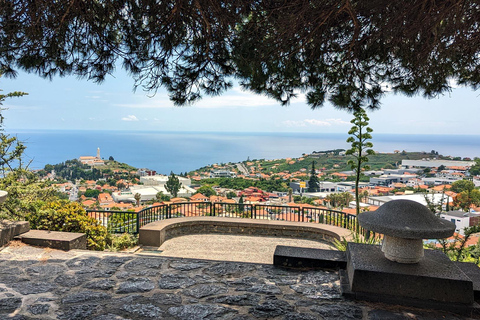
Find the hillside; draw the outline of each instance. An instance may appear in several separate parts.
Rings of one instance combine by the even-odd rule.
[[[47,164],[44,168],[37,173],[42,177],[55,171],[55,177],[58,181],[59,179],[70,180],[82,179],[87,180],[97,180],[103,178],[107,179],[110,178],[115,177],[116,180],[121,179],[131,179],[137,176],[137,171],[138,169],[127,164],[111,160],[106,160],[105,165],[92,167],[92,166],[86,164],[82,164],[78,159],[74,159],[53,165]]]
[[[346,163],[353,156],[346,156],[336,150],[332,150],[330,153],[322,152],[313,153],[309,155],[304,154],[302,157],[296,158],[276,159],[272,160],[258,159],[243,162],[246,168],[253,174],[262,174],[275,175],[279,173],[309,172],[312,166],[312,162],[315,161],[315,168],[316,168],[328,173],[338,172],[352,170]],[[369,157],[369,164],[372,170],[377,170],[397,167],[403,159],[418,160],[430,157],[442,157],[441,155],[437,155],[421,152],[400,152],[396,153],[377,153]],[[203,167],[189,173],[190,176],[196,173],[206,173],[215,170],[235,170],[235,165],[231,163],[226,164],[217,164],[210,166]]]

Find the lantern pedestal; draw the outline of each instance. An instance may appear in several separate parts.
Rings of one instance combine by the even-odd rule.
[[[402,304],[419,307],[438,308],[451,311],[464,313],[471,311],[474,304],[473,282],[442,252],[434,250],[425,250],[425,255],[418,263],[412,264],[397,263],[386,259],[379,246],[352,243],[348,243],[347,252],[347,269],[342,278],[344,294],[358,300],[363,300]]]

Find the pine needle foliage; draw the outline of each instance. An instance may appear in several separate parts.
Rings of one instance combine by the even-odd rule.
[[[353,110],[359,106],[369,109],[380,108],[380,100],[387,90],[411,95],[420,94],[430,99],[451,90],[452,80],[475,89],[480,86],[480,4],[478,0],[467,1],[461,0],[443,1],[413,0],[408,2],[381,0],[314,1],[294,0],[287,1],[249,0],[228,1],[220,0],[82,0],[0,0],[0,67],[8,76],[15,76],[19,68],[49,78],[71,74],[101,82],[120,65],[133,76],[136,85],[154,93],[161,86],[166,87],[172,101],[179,105],[191,104],[205,95],[215,96],[232,87],[232,79],[237,79],[243,88],[271,97],[285,104],[300,93],[305,93],[311,108],[321,107],[328,101],[338,108]]]

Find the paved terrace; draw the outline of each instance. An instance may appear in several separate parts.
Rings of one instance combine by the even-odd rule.
[[[318,319],[396,319],[469,319],[460,316],[428,310],[411,309],[394,306],[347,301],[340,294],[338,273],[333,271],[290,271],[277,268],[270,264],[205,260],[199,257],[192,259],[125,253],[111,253],[74,250],[67,252],[44,248],[31,247],[14,241],[0,252],[0,319],[28,320],[33,319],[63,319],[67,320],[86,319],[100,320],[151,319],[223,319],[232,320],[261,319],[303,320]],[[255,250],[256,245],[262,238],[252,236],[250,244],[251,250]]]

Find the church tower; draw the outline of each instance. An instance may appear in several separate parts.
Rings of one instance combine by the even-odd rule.
[[[96,157],[97,159],[101,159],[100,156],[100,148],[97,148],[97,153]]]

